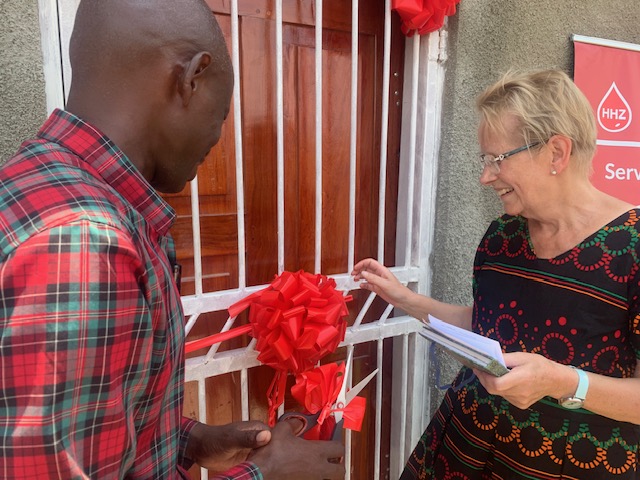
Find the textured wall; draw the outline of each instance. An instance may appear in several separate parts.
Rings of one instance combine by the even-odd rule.
[[[37,1],[33,0],[0,0],[0,95],[0,163],[15,152],[23,140],[34,135],[46,115],[46,106]]]
[[[491,220],[502,212],[501,203],[492,190],[482,187],[478,181],[480,170],[476,160],[478,152],[474,106],[475,95],[509,69],[562,68],[571,74],[573,69],[573,46],[569,35],[578,34],[640,44],[640,2],[623,0],[461,0],[458,13],[449,19],[449,40],[445,92],[442,146],[439,167],[436,230],[436,247],[432,265],[434,273],[433,296],[443,301],[467,304],[471,303],[471,279],[473,259],[477,244]],[[449,377],[455,373],[456,365],[451,365],[447,372]]]

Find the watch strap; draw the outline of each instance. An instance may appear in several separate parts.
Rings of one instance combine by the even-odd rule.
[[[574,398],[584,401],[586,397],[589,385],[589,379],[587,373],[580,369],[574,368],[578,374],[579,380],[577,388],[575,393]]]

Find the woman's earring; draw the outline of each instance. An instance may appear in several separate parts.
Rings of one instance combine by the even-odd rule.
[[[557,173],[557,172],[554,168],[551,172],[552,175],[556,175]]]

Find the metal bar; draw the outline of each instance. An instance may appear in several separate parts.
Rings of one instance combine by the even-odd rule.
[[[202,295],[203,291],[203,278],[201,248],[200,210],[199,207],[199,198],[198,175],[190,182],[191,202],[191,211],[193,243],[194,283],[195,281],[195,295],[198,296]]]
[[[260,285],[239,289],[232,289],[223,291],[207,292],[200,296],[191,295],[182,297],[182,302],[185,315],[189,316],[197,313],[201,313],[224,310],[234,303],[257,291],[264,289],[267,285]],[[405,284],[417,282],[421,277],[421,268],[417,267],[391,267],[390,270],[398,279],[401,283]],[[359,284],[355,283],[352,276],[348,273],[332,275],[328,276],[335,280],[337,289],[347,292],[359,288]]]
[[[408,335],[402,335],[402,367],[401,382],[402,386],[400,394],[401,400],[400,399],[401,407],[401,417],[405,419],[407,418],[407,412],[408,408],[407,397],[408,371]],[[400,424],[400,440],[398,448],[399,452],[399,458],[404,459],[406,458],[405,451],[406,421],[402,421]],[[399,474],[402,472],[396,472]]]
[[[65,102],[65,92],[63,78],[63,70],[61,48],[62,43],[61,39],[59,10],[57,0],[38,0],[38,7],[41,38],[41,45],[43,57],[43,63],[45,83],[47,116],[56,108],[64,108]]]
[[[323,118],[322,111],[322,60],[323,0],[316,0],[315,45],[315,77],[316,87],[315,91],[316,97],[316,116],[315,135],[316,143],[315,147],[316,163],[316,181],[315,186],[316,190],[315,213],[315,273],[321,273],[322,249],[322,209],[323,179],[322,170],[323,162],[322,157],[323,153],[322,144],[322,122]]]
[[[380,262],[384,263],[385,230],[386,224],[386,190],[387,168],[387,155],[389,112],[390,72],[391,30],[391,0],[385,0],[385,7],[383,67],[383,68],[381,130],[380,159],[379,200],[378,225],[378,250],[377,257]]]
[[[205,357],[205,364],[212,360],[215,355],[219,349],[221,344],[217,343],[212,345],[207,353]],[[220,332],[225,332],[229,331],[235,322],[236,317],[229,317],[222,328]]]
[[[368,296],[366,300],[356,318],[351,328],[355,328],[361,325],[365,315],[366,315],[372,303],[376,296],[375,292],[371,292]]]
[[[283,70],[283,45],[282,0],[276,0],[276,92],[277,114],[277,226],[278,248],[278,273],[282,273],[284,269],[285,216],[284,205],[285,200],[284,195],[284,129]]]
[[[414,193],[415,163],[417,120],[418,88],[419,73],[420,35],[414,35],[413,40],[413,63],[412,74],[411,103],[409,152],[409,166],[407,202],[406,208],[407,224],[407,228],[405,248],[405,266],[411,265],[413,234],[413,215]]]
[[[356,185],[357,155],[358,97],[358,75],[359,53],[358,43],[359,31],[359,5],[358,0],[352,0],[352,29],[351,36],[352,40],[351,51],[351,82],[350,129],[350,164],[349,187],[349,229],[348,252],[348,272],[353,271],[355,250],[355,231]]]
[[[198,407],[199,409],[198,414],[199,422],[207,424],[207,412],[206,389],[206,377],[198,380],[197,384],[198,386]],[[201,468],[201,479],[205,480],[208,479],[208,470],[205,468]]]
[[[241,398],[242,420],[246,421],[250,420],[249,413],[249,406],[248,369],[241,369]]]
[[[232,50],[232,59],[234,74],[234,85],[235,85],[233,98],[234,114],[234,127],[236,159],[236,189],[237,213],[238,235],[238,276],[239,288],[243,289],[246,285],[245,234],[245,227],[244,218],[245,214],[244,199],[243,164],[242,129],[241,100],[241,84],[239,34],[238,11],[238,0],[231,0],[231,16]]]
[[[375,413],[375,436],[374,459],[374,480],[380,480],[381,456],[381,443],[382,421],[382,408],[376,408]],[[382,405],[382,382],[383,360],[383,340],[381,339],[377,341],[377,362],[378,374],[376,377],[376,406]]]
[[[196,381],[219,374],[232,372],[261,365],[257,358],[258,352],[247,349],[236,349],[217,353],[217,355],[207,363],[204,362],[204,355],[186,359],[185,382]],[[397,337],[420,331],[422,323],[412,317],[402,316],[389,319],[384,325],[377,322],[364,324],[356,329],[350,328],[347,332],[344,340],[340,345],[341,347],[377,341],[386,338]]]
[[[607,146],[624,147],[640,148],[640,142],[630,141],[623,141],[603,140],[597,140],[597,145]]]
[[[346,474],[345,475],[345,480],[351,480],[351,453],[352,443],[351,430],[345,429],[345,456],[344,458]],[[342,381],[347,382],[347,387],[350,388],[352,387],[353,375],[353,369],[351,364],[351,367],[347,366],[349,370],[348,378],[346,378]],[[352,343],[347,346],[347,359],[353,358],[353,353],[354,347]]]
[[[189,316],[189,318],[185,327],[185,337],[188,336],[188,335],[195,324],[200,315],[201,314],[197,313],[196,314]]]
[[[640,52],[640,44],[637,44],[593,37],[574,34],[570,38],[575,42],[585,43],[590,44],[621,49],[636,51]]]
[[[382,325],[386,323],[388,319],[390,314],[394,308],[393,304],[388,304],[380,318],[379,323]]]

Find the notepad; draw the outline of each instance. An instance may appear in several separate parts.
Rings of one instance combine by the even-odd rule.
[[[510,371],[505,364],[500,345],[496,340],[479,335],[471,331],[449,324],[429,315],[429,323],[425,324],[419,333],[427,339],[436,343],[444,348],[459,362],[466,366],[484,371],[496,376],[502,376]]]

